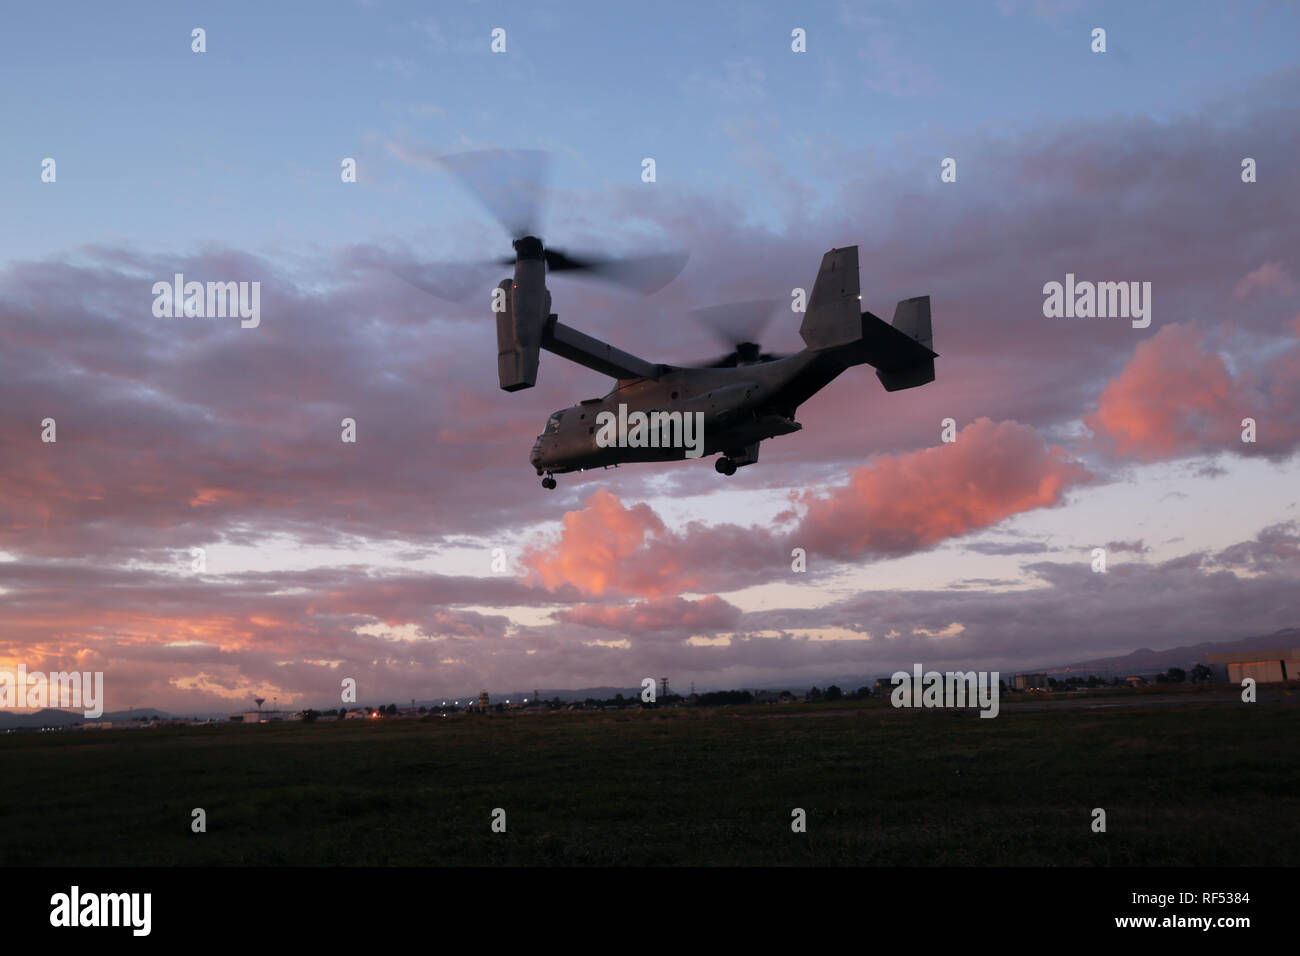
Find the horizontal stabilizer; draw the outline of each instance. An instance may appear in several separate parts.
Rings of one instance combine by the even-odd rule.
[[[868,312],[862,315],[862,337],[866,361],[877,368],[877,378],[889,392],[925,385],[935,379],[934,359],[938,355],[933,351],[929,296],[924,296],[900,301],[897,305],[892,326]]]
[[[876,375],[886,390],[891,392],[916,387],[927,384],[935,380],[935,372],[933,359],[929,359],[906,369],[895,371],[877,370]]]
[[[870,312],[861,314],[861,337],[864,360],[879,369],[895,369],[905,367],[935,356],[933,351]]]

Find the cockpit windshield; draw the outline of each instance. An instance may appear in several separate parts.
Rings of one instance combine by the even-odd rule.
[[[564,413],[562,411],[552,414],[548,420],[544,430],[544,434],[551,434],[558,430],[560,421]]]

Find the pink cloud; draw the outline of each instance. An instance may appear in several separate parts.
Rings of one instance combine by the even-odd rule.
[[[653,594],[672,587],[676,566],[660,568],[662,587],[656,586],[654,573],[648,581],[632,567],[635,563],[644,568],[644,548],[648,542],[667,533],[664,524],[647,504],[625,507],[617,497],[602,487],[589,497],[583,510],[566,512],[563,519],[561,536],[552,546],[532,548],[526,551],[523,561],[544,587],[551,589],[567,584],[586,594],[600,595],[611,589]]]
[[[1249,448],[1240,441],[1243,418],[1256,419],[1258,447],[1268,452],[1288,453],[1300,439],[1300,343],[1294,344],[1251,373],[1232,376],[1223,358],[1204,343],[1202,334],[1193,327],[1174,324],[1163,327],[1153,338],[1139,344],[1127,365],[1101,392],[1096,410],[1084,422],[1119,453],[1147,463],[1201,452]]]
[[[808,511],[792,540],[803,546],[844,559],[870,555],[900,555],[930,547],[944,540],[990,526],[1020,512],[1060,504],[1068,488],[1091,479],[1087,470],[1056,446],[1048,446],[1031,427],[1010,421],[995,423],[983,417],[959,431],[956,442],[897,456],[885,456],[853,473],[846,487],[800,497]]]
[[[760,584],[788,573],[791,545],[844,560],[907,554],[996,523],[1019,512],[1059,504],[1070,487],[1092,479],[1086,469],[1055,446],[1048,446],[1032,428],[1018,423],[980,419],[959,432],[955,443],[880,459],[853,472],[847,485],[796,496],[798,529],[788,537],[760,527],[691,525],[673,534],[646,504],[627,507],[604,488],[593,493],[582,510],[566,513],[560,538],[528,550],[523,557],[532,581],[552,590],[568,585],[589,596],[619,593],[655,598],[687,591],[716,590]],[[589,611],[582,622],[596,622],[604,612]]]
[[[1237,283],[1233,293],[1235,299],[1245,299],[1256,293],[1274,293],[1280,295],[1289,295],[1295,291],[1296,285],[1284,268],[1279,263],[1269,262],[1252,271]]]
[[[1108,383],[1099,398],[1096,412],[1084,419],[1093,432],[1112,441],[1118,453],[1149,462],[1228,443],[1236,433],[1244,403],[1221,355],[1203,346],[1201,333],[1192,327],[1173,324],[1162,327],[1152,338],[1139,344],[1124,370]]]
[[[690,601],[679,597],[638,602],[625,606],[579,605],[556,615],[557,619],[564,622],[624,632],[690,631],[697,630],[707,631],[724,630],[735,625],[741,613],[738,608],[715,595],[710,595],[697,601]]]

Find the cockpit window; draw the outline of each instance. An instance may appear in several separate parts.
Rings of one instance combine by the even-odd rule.
[[[555,413],[549,418],[545,427],[544,434],[550,434],[558,430],[563,411]]]

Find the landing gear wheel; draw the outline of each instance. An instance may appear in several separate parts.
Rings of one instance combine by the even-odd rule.
[[[546,489],[551,490],[556,488],[557,483],[553,476],[547,475],[542,481],[542,486]]]
[[[715,468],[718,473],[728,476],[734,475],[737,466],[731,458],[727,457],[721,457],[715,463]]]

